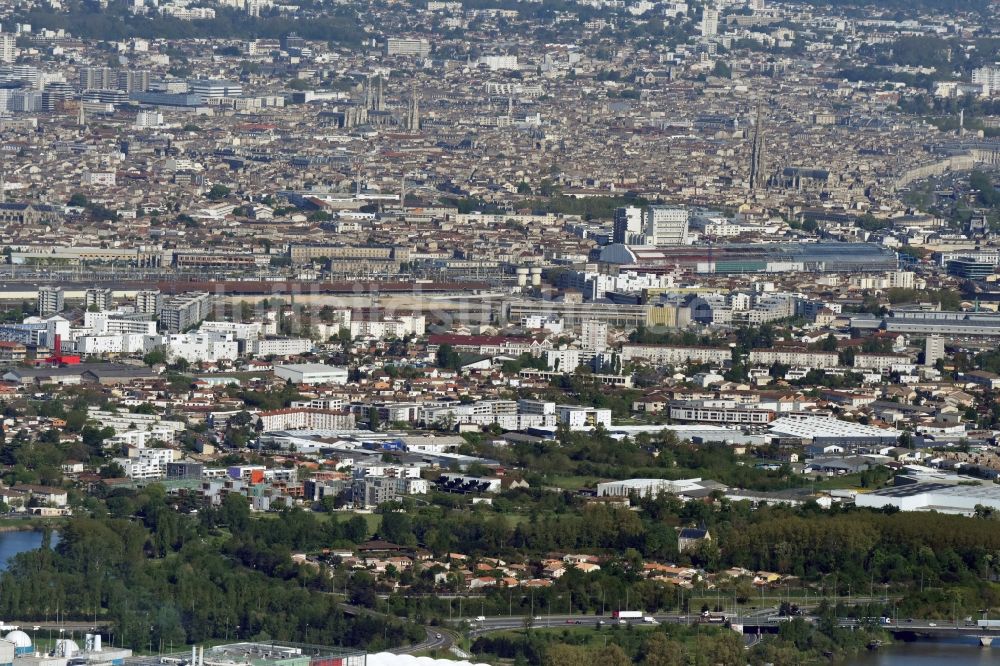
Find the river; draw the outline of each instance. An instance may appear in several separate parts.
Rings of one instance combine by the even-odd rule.
[[[1000,646],[995,645],[991,648],[982,648],[976,639],[960,639],[928,640],[913,642],[897,642],[876,652],[868,652],[849,662],[858,666],[984,666],[988,664],[994,665],[1000,663]]]
[[[39,530],[0,532],[0,571],[6,570],[9,560],[19,553],[36,549],[41,546],[43,539],[43,532]],[[55,545],[58,541],[58,535],[54,532],[52,536],[52,544]]]

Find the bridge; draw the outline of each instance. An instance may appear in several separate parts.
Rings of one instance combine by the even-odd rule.
[[[995,639],[1000,639],[1000,627],[980,627],[974,622],[940,622],[921,620],[911,620],[881,627],[895,636],[946,638],[945,637],[965,636],[977,638],[982,647],[990,647]]]

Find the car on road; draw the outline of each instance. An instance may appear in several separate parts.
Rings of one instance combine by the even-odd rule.
[[[928,626],[932,627],[936,627],[937,625],[937,624],[933,622],[929,622],[928,625]]]
[[[536,621],[539,621],[543,618],[540,616],[535,616],[533,619]]]
[[[624,619],[619,619],[618,624],[621,625],[626,625],[628,624],[628,620]]]
[[[436,633],[435,636],[436,639],[440,640],[442,637],[443,636],[439,633]]]
[[[475,619],[476,622],[483,622],[486,620],[485,616],[479,615],[481,616],[477,616]]]

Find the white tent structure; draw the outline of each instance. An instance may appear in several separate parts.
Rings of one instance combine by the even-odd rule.
[[[367,660],[367,666],[490,666],[481,662],[471,662],[463,660],[459,661],[444,659],[437,659],[429,657],[420,657],[409,655],[398,655],[386,652],[368,655]]]

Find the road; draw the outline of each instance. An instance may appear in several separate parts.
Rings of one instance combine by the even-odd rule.
[[[488,617],[483,622],[470,621],[469,635],[474,637],[480,635],[493,632],[525,628],[526,624],[532,629],[563,627],[574,625],[593,627],[599,622],[604,622],[605,626],[621,622],[610,616],[553,614],[537,616],[528,623],[529,616],[506,616]],[[680,624],[687,622],[695,623],[698,615],[660,614],[650,615],[659,623],[667,623]],[[625,621],[629,623],[639,625],[647,624],[641,619]]]
[[[442,627],[424,626],[426,637],[423,641],[391,650],[395,654],[413,654],[433,650],[448,650],[454,643],[454,636],[451,630]],[[386,614],[371,609],[340,602],[339,607],[348,615],[367,615],[386,619]],[[392,616],[391,619],[399,620],[404,619]]]
[[[444,628],[424,627],[428,637],[424,641],[407,646],[390,650],[393,654],[413,654],[433,650],[448,650],[453,646],[454,639],[450,632]]]
[[[595,627],[602,621],[606,627],[614,623],[625,623],[642,626],[648,623],[643,619],[618,620],[608,616],[555,614],[538,616],[531,620],[526,616],[500,616],[488,617],[483,621],[469,620],[469,636],[474,637],[488,633],[523,629],[527,627],[533,629],[564,627],[572,625]],[[896,633],[909,632],[927,634],[952,635],[991,635],[1000,638],[1000,628],[982,629],[974,624],[956,623],[942,620],[912,619],[880,627],[884,630]],[[734,624],[741,624],[748,629],[764,628],[773,630],[789,618],[778,618],[778,607],[760,609],[738,616],[726,615]],[[659,613],[650,615],[659,624],[693,624],[700,621],[698,614],[670,614]],[[843,627],[857,627],[865,624],[853,618],[841,618],[838,623]],[[813,622],[815,618],[804,614],[803,619]]]
[[[64,630],[68,632],[90,632],[95,630],[95,626],[98,628],[105,628],[111,624],[104,621],[99,622],[95,625],[94,621],[74,621],[48,622],[33,620],[11,620],[0,623],[6,630],[16,626],[22,630],[29,633],[37,628],[40,630]]]

